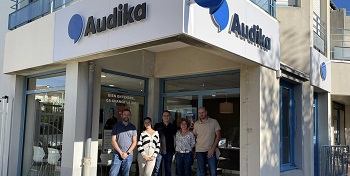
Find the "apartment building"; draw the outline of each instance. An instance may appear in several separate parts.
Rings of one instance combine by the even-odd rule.
[[[297,1],[281,1],[277,7],[277,18],[280,22],[281,62],[281,66],[282,74],[285,73],[281,80],[281,91],[287,91],[291,92],[285,96],[290,97],[290,105],[289,114],[286,113],[287,117],[282,116],[282,122],[285,117],[289,122],[289,129],[285,129],[281,127],[283,142],[290,146],[284,150],[284,145],[281,153],[283,160],[281,166],[282,175],[287,175],[291,172],[295,175],[319,175],[319,167],[320,163],[319,158],[321,145],[330,145],[330,139],[329,135],[331,111],[331,75],[331,71],[329,43],[330,1],[322,1],[318,0],[308,1]],[[286,151],[287,157],[283,158]],[[282,115],[285,109],[282,107]]]

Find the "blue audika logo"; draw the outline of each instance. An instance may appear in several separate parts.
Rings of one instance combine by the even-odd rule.
[[[320,73],[322,80],[325,80],[327,75],[327,71],[325,62],[322,62],[320,66]]]
[[[214,23],[218,28],[219,33],[220,32],[226,28],[229,21],[229,12],[228,5],[226,1],[227,0],[195,0],[196,3],[200,6],[205,8],[209,8],[209,13],[211,16]]]
[[[81,15],[77,14],[76,14],[71,17],[68,27],[68,34],[71,39],[74,40],[74,44],[75,43],[81,38],[83,30],[83,19]]]

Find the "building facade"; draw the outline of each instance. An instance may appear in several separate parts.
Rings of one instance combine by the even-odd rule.
[[[127,107],[132,113],[131,121],[137,128],[139,134],[143,127],[143,118],[149,116],[156,122],[161,121],[161,112],[168,109],[172,112],[172,121],[180,117],[197,121],[197,108],[205,106],[210,117],[217,119],[221,126],[223,145],[219,146],[222,156],[229,159],[220,165],[226,173],[251,176],[262,175],[319,175],[319,146],[331,144],[331,128],[332,107],[331,82],[333,86],[333,64],[330,60],[330,1],[324,1],[261,1],[240,0],[234,1],[221,1],[214,5],[204,1],[138,0],[126,1],[106,0],[54,1],[38,0],[15,3],[16,12],[9,15],[8,30],[4,41],[3,74],[1,79],[8,83],[4,94],[9,95],[11,100],[7,140],[10,145],[5,175],[34,175],[44,172],[61,175],[97,175],[105,174],[100,160],[111,152],[110,137],[111,131],[107,124],[107,119],[114,118],[120,120],[120,111]],[[135,162],[132,166],[132,173],[138,172]],[[33,9],[41,9],[41,14],[34,13]],[[138,155],[134,150],[134,162]],[[227,148],[228,141],[233,146]]]

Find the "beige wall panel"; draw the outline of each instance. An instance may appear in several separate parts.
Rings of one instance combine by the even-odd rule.
[[[310,1],[302,1],[302,8],[296,7],[277,7],[277,13],[276,17],[280,22],[280,36],[281,62],[306,73],[309,73],[310,67],[310,47],[312,43],[311,32],[310,10]]]
[[[260,75],[260,82],[261,86],[260,91],[261,94],[260,99],[261,112],[260,123],[260,161],[261,175],[275,175],[279,174],[280,170],[280,163],[279,165],[280,157],[280,152],[279,148],[280,138],[279,139],[280,132],[279,97],[279,81],[276,77],[276,72],[272,70],[265,67],[261,67]]]
[[[97,60],[97,64],[98,62],[100,64],[102,69],[105,69],[134,75],[143,76],[149,76],[147,77],[153,76],[154,68],[154,53],[144,50],[140,51],[137,51],[119,55],[109,57],[102,59]]]
[[[3,69],[4,73],[7,73],[34,67],[52,63],[53,61],[54,35],[54,14],[50,14],[38,20],[7,33],[5,42],[4,61]]]
[[[185,47],[187,48],[178,49],[164,52],[156,53],[155,66],[155,77],[161,77],[178,76],[183,75],[205,73],[219,71],[238,69],[240,64],[228,59],[215,55],[211,54],[199,49],[192,47]]]
[[[350,73],[350,64],[346,63],[342,63],[332,62],[332,68],[331,73],[332,71],[331,80],[332,87],[331,94],[334,95],[350,95],[350,91],[349,86],[350,88],[350,82],[346,80],[348,80]]]

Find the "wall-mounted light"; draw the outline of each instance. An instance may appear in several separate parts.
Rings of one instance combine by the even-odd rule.
[[[220,113],[227,114],[232,114],[233,112],[233,103],[229,102],[227,102],[227,93],[226,95],[226,102],[220,103],[219,106]]]

